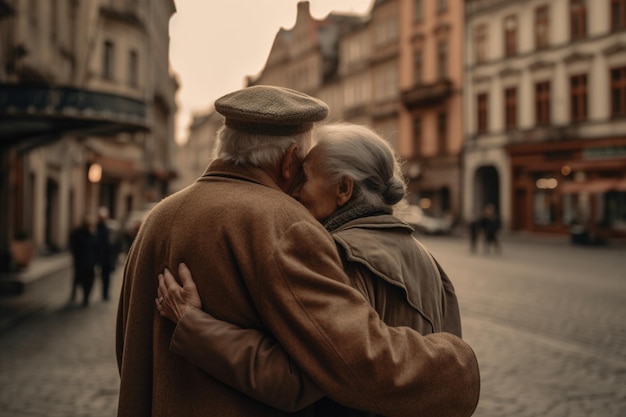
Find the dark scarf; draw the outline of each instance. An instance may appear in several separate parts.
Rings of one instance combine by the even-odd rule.
[[[383,205],[376,205],[366,204],[359,202],[360,198],[353,198],[347,203],[338,209],[328,218],[323,223],[325,228],[330,232],[331,232],[344,224],[350,221],[360,218],[377,215],[388,214],[392,214],[392,209]]]

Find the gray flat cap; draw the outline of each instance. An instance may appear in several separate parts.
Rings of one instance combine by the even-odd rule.
[[[313,123],[326,119],[329,109],[323,101],[295,90],[273,86],[259,85],[245,88],[228,94],[216,100],[215,109],[225,117],[225,125],[245,132],[281,136],[285,136],[304,132],[313,128]]]

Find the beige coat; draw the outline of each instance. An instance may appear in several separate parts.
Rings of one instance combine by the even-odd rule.
[[[397,326],[408,326],[423,334],[446,331],[461,337],[461,321],[457,298],[451,281],[427,249],[413,237],[411,227],[391,215],[375,215],[356,219],[344,224],[332,232],[346,271],[353,285],[366,297],[386,324]],[[213,376],[266,404],[288,411],[300,410],[325,396],[306,375],[302,374],[273,338],[256,330],[244,330],[195,310],[183,317],[178,324],[172,338],[171,349],[186,358]],[[325,399],[316,405],[316,414],[326,416],[366,416],[370,413],[352,410]]]
[[[344,267],[353,285],[364,294],[386,324],[393,326],[408,326],[423,334],[439,332],[448,332],[461,337],[462,333],[459,306],[453,285],[445,272],[430,253],[412,234],[413,228],[391,215],[380,215],[361,218],[349,222],[334,230],[332,234],[339,248]]]
[[[279,189],[264,172],[216,162],[211,165],[203,177],[186,189],[166,199],[154,208],[136,238],[126,263],[118,316],[117,339],[117,356],[121,376],[119,416],[278,416],[286,414],[264,405],[209,376],[168,348],[175,325],[159,316],[154,305],[158,274],[165,266],[174,271],[180,262],[186,262],[193,272],[205,310],[216,317],[244,328],[251,328],[272,334],[284,349],[324,392],[346,405],[390,416],[438,415],[443,416],[463,416],[472,414],[478,400],[479,376],[477,361],[471,348],[458,337],[443,333],[424,337],[406,327],[390,328],[385,325],[360,293],[349,285],[332,239],[319,223],[298,203]],[[314,415],[315,407],[311,405],[294,415]]]

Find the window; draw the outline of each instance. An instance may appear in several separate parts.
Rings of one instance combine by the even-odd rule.
[[[535,111],[536,109],[535,121],[537,125],[546,125],[550,123],[550,81],[543,81],[535,84]]]
[[[487,61],[487,28],[486,24],[481,24],[475,28],[474,35],[474,40],[475,60],[479,63]]]
[[[619,68],[611,69],[611,99],[612,117],[622,117],[626,116],[626,67]]]
[[[134,87],[138,86],[138,74],[139,70],[138,66],[139,66],[138,54],[136,50],[132,50],[129,52],[128,73],[128,85]]]
[[[517,54],[517,17],[513,15],[509,15],[504,20],[504,40],[505,56],[509,57]]]
[[[508,129],[512,129],[517,127],[517,88],[513,87],[505,89],[505,127]]]
[[[536,49],[544,49],[548,47],[549,21],[548,6],[544,5],[539,7],[535,10],[535,41]]]
[[[421,50],[415,50],[414,55],[413,70],[414,84],[417,85],[421,84],[423,80],[423,55]]]
[[[28,21],[30,25],[34,28],[38,28],[39,24],[39,19],[38,12],[39,14],[38,0],[29,0],[28,7]]]
[[[57,0],[52,0],[50,3],[50,12],[49,16],[50,20],[50,37],[52,41],[56,41],[58,37],[58,21],[57,17],[58,9],[58,5]]]
[[[423,4],[422,0],[413,0],[414,23],[415,22],[422,22],[423,18]]]
[[[397,70],[395,64],[389,64],[387,65],[378,67],[374,71],[374,98],[378,101],[382,101],[396,98],[398,93],[397,74]]]
[[[572,76],[570,79],[570,92],[571,100],[570,116],[572,121],[583,121],[587,119],[587,75],[584,74]]]
[[[557,200],[555,191],[548,189],[536,189],[534,193],[534,211],[534,224],[540,226],[548,226],[554,224],[556,221],[556,215],[557,209],[556,202]]]
[[[414,152],[415,156],[420,156],[421,152],[422,142],[422,120],[420,116],[415,116],[413,120],[413,132]]]
[[[103,49],[102,73],[102,77],[105,79],[112,80],[114,75],[114,54],[115,50],[113,42],[109,41],[105,41]]]
[[[444,79],[447,77],[448,53],[448,45],[446,41],[442,41],[438,43],[437,52],[437,66],[439,79]]]
[[[398,23],[397,19],[393,14],[384,18],[381,18],[376,24],[375,28],[375,32],[376,46],[383,46],[393,42],[397,40],[398,36]]]
[[[626,28],[626,0],[611,0],[611,12],[612,30],[620,30]]]
[[[486,133],[488,126],[488,97],[487,93],[482,93],[477,95],[477,133]]]
[[[437,13],[440,14],[446,12],[448,7],[447,0],[437,0]]]
[[[446,112],[439,112],[437,116],[437,132],[438,148],[439,154],[445,154],[447,149],[447,129],[448,121]]]
[[[575,40],[580,39],[586,37],[587,33],[587,12],[586,7],[585,0],[570,0],[570,36],[571,40]]]

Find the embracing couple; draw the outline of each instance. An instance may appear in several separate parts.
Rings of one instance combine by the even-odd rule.
[[[121,379],[118,416],[444,416],[470,416],[478,403],[480,381],[477,360],[471,347],[462,340],[459,308],[452,283],[428,250],[414,238],[411,227],[393,216],[393,207],[407,190],[391,146],[367,127],[344,123],[315,126],[328,115],[328,106],[319,100],[291,89],[258,85],[230,93],[216,101],[215,108],[226,119],[218,134],[217,157],[195,183],[157,204],[144,223],[127,257],[117,323],[117,356]]]

